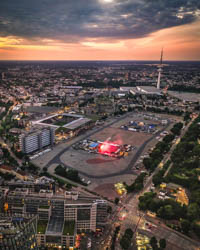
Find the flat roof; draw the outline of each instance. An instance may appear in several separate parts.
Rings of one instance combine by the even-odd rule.
[[[65,206],[70,205],[90,205],[97,201],[98,197],[87,197],[80,195],[79,196],[77,200],[72,199],[70,198],[66,198],[63,193],[63,195],[59,195],[55,194],[51,196],[51,200],[60,200]],[[39,193],[38,192],[34,193],[25,194],[21,192],[22,193],[17,192],[14,190],[15,191],[11,191],[8,193],[8,197],[12,197],[14,196],[18,197],[22,197],[25,199],[49,199],[49,196],[44,196]],[[1,189],[0,191],[2,191]]]
[[[148,93],[149,91],[149,94],[161,94],[161,90],[156,88],[157,87],[151,86],[137,86],[137,89],[141,91],[147,92]]]
[[[63,127],[70,130],[73,130],[80,127],[81,126],[92,120],[88,118],[84,118],[83,116],[75,114],[61,113],[63,114],[56,114],[49,116],[46,117],[36,121],[32,121],[33,124],[36,125],[40,125],[44,126],[53,127],[56,129],[60,127]],[[75,120],[70,122],[65,124],[66,125],[61,126],[52,124],[45,123],[45,121],[54,117],[59,116],[59,115],[71,117],[78,118]]]
[[[167,91],[168,94],[181,100],[189,102],[200,102],[200,94],[196,93],[183,92],[173,91]]]
[[[122,86],[124,87],[120,87],[120,91],[132,91],[130,90],[135,91],[136,91],[136,87],[126,87]]]
[[[33,124],[41,124],[39,123],[44,124],[46,124],[45,121],[46,120],[53,118],[57,116],[66,116],[71,117],[82,118],[82,116],[80,115],[65,113],[60,113],[62,114],[56,113],[58,114],[52,114],[54,115],[47,116],[41,119],[34,121],[33,120]],[[52,125],[53,124],[48,124],[46,125],[52,126]],[[53,126],[55,126],[59,127],[60,126],[54,125]]]
[[[62,88],[71,89],[82,89],[84,87],[80,86],[62,86]]]
[[[47,106],[29,106],[25,108],[25,111],[31,113],[44,113],[57,112],[61,109],[60,108]]]
[[[180,185],[173,183],[168,183],[165,185],[169,188],[175,188],[176,189],[182,187]]]
[[[81,118],[77,120],[75,120],[73,121],[68,124],[64,125],[63,127],[67,128],[68,129],[73,130],[80,127],[81,126],[89,122],[90,120],[91,122],[91,119],[85,118]]]
[[[75,221],[65,221],[63,231],[63,235],[68,235],[73,236],[75,231]]]
[[[51,217],[48,223],[48,225],[46,231],[46,235],[49,235],[47,234],[52,235],[50,234],[57,235],[62,235],[64,220],[63,222],[63,218],[61,218]]]

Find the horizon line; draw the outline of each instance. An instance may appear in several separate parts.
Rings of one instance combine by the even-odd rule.
[[[31,61],[42,61],[46,62],[51,61],[62,61],[60,62],[73,61],[71,62],[80,61],[82,62],[87,61],[95,61],[106,62],[117,61],[115,62],[124,61],[130,62],[135,61],[154,61],[158,62],[161,60],[151,59],[134,59],[136,60],[132,59],[133,60],[127,59],[128,60],[124,59],[119,59],[115,60],[109,59],[110,60],[104,59],[106,60],[100,59],[95,60],[79,59],[65,60],[59,59],[61,60],[52,59],[48,60],[44,59],[33,59],[35,60],[27,59],[0,59],[0,62],[17,61],[22,61],[26,62]],[[164,62],[187,62],[185,61],[192,62],[200,62],[200,58],[199,60],[186,60],[188,59],[180,60],[173,60],[167,59],[169,60],[164,60]]]

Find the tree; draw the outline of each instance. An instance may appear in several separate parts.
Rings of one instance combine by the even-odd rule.
[[[185,219],[184,218],[181,222],[181,227],[182,231],[186,234],[189,232],[191,226],[189,221]]]
[[[120,239],[120,244],[123,250],[124,249],[125,250],[129,248],[130,247],[130,243],[129,239],[125,238],[127,237],[122,237],[121,241]]]
[[[129,228],[125,230],[125,235],[129,237],[130,238],[134,237],[133,236],[133,231]]]
[[[160,239],[159,244],[161,249],[165,249],[166,247],[166,240],[164,239]]]
[[[200,206],[200,189],[193,191],[191,195],[191,197],[192,201],[193,201],[199,204]]]
[[[163,139],[163,140],[165,143],[169,143],[173,141],[175,137],[173,134],[168,134],[170,135],[166,135]]]
[[[153,250],[156,249],[154,250],[158,249],[157,242],[157,240],[155,236],[153,236],[150,240],[150,245],[152,246]]]
[[[150,154],[151,158],[156,159],[160,157],[161,156],[161,152],[159,148],[154,149],[156,150],[152,150],[154,151]]]
[[[120,198],[116,197],[114,203],[115,201],[116,206],[119,202],[119,199]]]
[[[190,115],[191,113],[190,112],[186,112],[184,116],[184,121],[186,121],[190,120]]]
[[[154,185],[156,186],[160,185],[163,181],[163,171],[161,170],[156,174],[154,175],[152,180]]]
[[[196,203],[192,203],[188,206],[187,213],[187,217],[192,220],[197,219],[198,219],[200,214],[200,210],[198,204]]]
[[[131,244],[131,240],[133,236],[133,231],[129,228],[127,229],[126,230],[121,240],[120,239],[120,244],[122,248],[123,249],[127,249],[129,248]]]
[[[148,157],[149,158],[145,158],[144,157],[143,162],[144,165],[147,170],[150,169],[153,163],[153,159]]]
[[[171,130],[171,132],[175,135],[180,135],[180,132],[183,126],[183,123],[179,122],[178,124],[177,122]]]
[[[160,209],[158,211],[158,216],[162,217],[160,218],[168,219],[172,219],[174,217],[174,213],[172,205],[166,205],[162,207],[160,207]]]
[[[47,172],[47,167],[43,167],[43,171],[46,172]]]
[[[112,213],[112,208],[113,207],[109,206],[107,208],[107,213]]]
[[[200,238],[200,225],[196,223],[193,224],[193,229],[196,235]]]
[[[149,209],[150,204],[152,203],[154,198],[155,198],[156,194],[152,192],[148,192],[144,193],[144,195],[139,197],[139,209],[141,210],[145,210]]]

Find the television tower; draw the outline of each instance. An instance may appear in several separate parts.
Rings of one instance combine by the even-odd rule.
[[[157,85],[157,89],[160,89],[160,83],[161,75],[163,64],[162,65],[163,59],[163,49],[162,47],[161,53],[160,64],[158,66],[158,76]]]

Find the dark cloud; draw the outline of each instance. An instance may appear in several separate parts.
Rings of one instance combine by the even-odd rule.
[[[18,36],[32,39],[44,38],[59,39],[67,41],[78,41],[85,38],[137,38],[146,36],[150,33],[165,28],[177,26],[190,23],[196,20],[199,14],[200,4],[199,0],[115,0],[111,3],[105,3],[104,0],[1,0],[0,5],[0,36]]]

